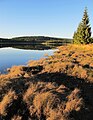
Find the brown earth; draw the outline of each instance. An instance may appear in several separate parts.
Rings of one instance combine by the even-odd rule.
[[[37,61],[29,61],[28,66],[15,66],[10,69],[8,74],[4,75],[0,75],[0,120],[92,120],[93,118],[93,44],[89,45],[72,45],[62,46],[57,49],[59,49],[53,56],[49,56],[48,58],[41,59]]]

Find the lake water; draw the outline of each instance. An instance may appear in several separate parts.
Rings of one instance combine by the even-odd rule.
[[[7,70],[5,69],[12,67],[14,65],[26,65],[29,60],[37,60],[41,58],[44,58],[45,56],[45,54],[52,55],[56,49],[42,50],[31,50],[19,49],[10,47],[6,47],[4,48],[0,48],[0,72],[3,73]]]

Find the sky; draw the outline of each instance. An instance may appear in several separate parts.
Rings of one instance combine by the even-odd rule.
[[[92,30],[93,32],[93,0],[0,0],[0,37],[3,38],[9,38],[21,36],[47,36],[65,38],[72,38],[73,36],[74,31],[77,29],[78,25],[82,19],[83,13],[86,6],[88,9],[88,13]],[[93,37],[93,34],[92,35]]]

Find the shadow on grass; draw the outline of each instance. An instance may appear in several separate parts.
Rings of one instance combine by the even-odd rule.
[[[5,91],[7,91],[7,89],[10,89],[14,90],[17,94],[20,94],[21,92],[21,97],[18,98],[16,102],[16,100],[11,104],[13,105],[8,108],[8,113],[6,117],[4,119],[6,120],[11,120],[12,116],[17,114],[21,115],[23,120],[28,120],[26,119],[30,118],[30,114],[28,108],[27,110],[27,106],[25,102],[24,104],[23,98],[22,100],[23,94],[28,88],[30,86],[25,84],[28,82],[34,82],[32,83],[42,82],[47,82],[45,83],[51,82],[51,83],[55,82],[58,86],[63,85],[70,89],[70,91],[72,91],[76,88],[80,89],[81,93],[81,97],[83,98],[84,102],[84,107],[78,111],[71,111],[71,113],[69,115],[70,118],[73,118],[73,120],[92,120],[93,116],[93,84],[89,82],[86,80],[79,78],[71,76],[66,75],[68,74],[61,73],[55,72],[57,73],[46,73],[38,74],[31,78],[26,79],[25,77],[24,79],[24,77],[13,80],[12,81],[11,83],[7,85],[7,88]],[[65,97],[69,95],[69,91],[64,97]],[[32,120],[36,119],[37,120],[39,119],[37,118],[32,118]],[[44,119],[41,116],[40,120]],[[20,111],[17,110],[20,108]],[[1,120],[3,120],[3,119],[2,117]],[[45,117],[44,120],[46,120]],[[56,94],[55,92],[54,94]],[[24,111],[25,109],[25,113]],[[43,114],[42,115],[43,117]]]
[[[80,111],[76,112],[78,111],[72,111],[70,114],[70,118],[74,118],[76,120],[92,120],[93,116],[93,83],[91,83],[87,80],[79,78],[72,76],[68,76],[67,74],[61,73],[42,73],[44,74],[39,74],[35,77],[38,78],[38,81],[49,82],[54,82],[58,84],[58,85],[62,85],[60,84],[64,85],[72,91],[76,88],[80,89],[81,93],[81,97],[83,98],[84,102],[84,109],[83,107]]]

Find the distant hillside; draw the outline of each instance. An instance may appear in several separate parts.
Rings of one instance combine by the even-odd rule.
[[[24,43],[33,44],[39,44],[46,43],[44,44],[48,43],[46,44],[55,43],[70,43],[71,41],[71,39],[63,38],[56,38],[52,37],[38,36],[25,36],[23,37],[17,37],[10,39],[8,39],[0,38],[0,43],[5,44],[23,44],[21,43],[26,44]]]

